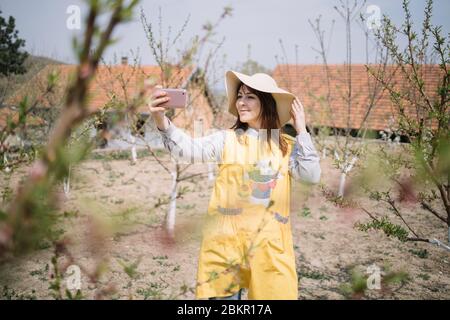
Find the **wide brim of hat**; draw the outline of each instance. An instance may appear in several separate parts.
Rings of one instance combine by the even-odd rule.
[[[271,93],[275,100],[281,127],[291,119],[290,111],[292,106],[292,103],[295,97],[292,93],[282,89],[266,83],[256,82],[254,78],[250,76],[231,70],[226,72],[225,81],[226,79],[226,88],[229,106],[228,110],[232,115],[238,116],[238,112],[236,108],[237,90],[241,82],[247,86],[256,90],[264,92]]]

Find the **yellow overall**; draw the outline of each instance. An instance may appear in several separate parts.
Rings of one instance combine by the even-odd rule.
[[[222,156],[222,160],[209,205],[200,253],[197,279],[196,294],[197,299],[229,296],[237,292],[241,288],[248,288],[248,299],[298,299],[298,284],[289,215],[290,207],[290,190],[289,157],[295,141],[291,136],[283,135],[288,143],[288,153],[283,157],[280,149],[273,142],[271,151],[266,140],[255,136],[239,134],[232,130],[227,130]]]

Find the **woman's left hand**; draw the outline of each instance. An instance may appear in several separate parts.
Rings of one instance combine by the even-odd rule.
[[[298,98],[296,97],[293,102],[292,105],[290,113],[294,121],[294,125],[297,132],[297,133],[306,132],[306,126],[305,115],[303,106]]]

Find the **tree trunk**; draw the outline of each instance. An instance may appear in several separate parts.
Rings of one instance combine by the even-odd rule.
[[[132,144],[131,151],[131,159],[133,164],[135,164],[137,161],[136,142],[136,137],[135,139],[134,135],[130,134],[130,140]]]
[[[322,150],[322,159],[325,159],[327,154],[327,150],[325,146]]]
[[[341,198],[345,197],[344,196],[344,192],[346,177],[347,173],[346,172],[342,172],[340,178],[338,193],[338,197]]]
[[[5,172],[9,173],[11,170],[11,169],[8,165],[8,158],[6,154],[6,151],[3,155],[3,161],[5,165],[4,164],[5,168]]]
[[[71,171],[71,167],[69,164],[68,171],[68,176],[63,179],[63,187],[64,193],[66,197],[67,198],[68,198],[70,191],[70,181]]]
[[[358,159],[356,156],[351,159],[350,163],[349,163],[344,166],[344,170],[341,173],[340,181],[339,185],[338,196],[339,198],[343,198],[344,197],[344,193],[346,178],[347,174],[351,171],[354,165]]]
[[[177,182],[178,174],[178,170],[176,169],[177,170],[171,173],[172,177],[172,186],[168,211],[166,218],[166,230],[169,236],[169,237],[173,239],[175,237],[174,226],[175,228],[176,210],[177,191],[178,181]]]

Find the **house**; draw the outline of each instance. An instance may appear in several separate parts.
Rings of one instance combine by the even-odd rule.
[[[366,128],[370,130],[384,130],[391,127],[397,115],[392,105],[388,92],[382,90],[380,85],[377,89],[374,78],[368,76],[365,64],[351,64],[350,82],[347,70],[348,65],[341,64],[328,66],[329,76],[328,78],[324,65],[298,65],[280,64],[274,69],[273,76],[280,87],[292,92],[299,98],[304,106],[308,123],[313,127],[318,127],[322,126],[345,129],[360,129],[373,97],[374,105],[369,114],[365,123]],[[431,90],[435,89],[440,75],[440,68],[436,65],[426,65],[422,67],[426,86],[425,91],[431,96],[435,93]],[[392,79],[396,86],[402,86],[406,83],[399,72],[395,72],[398,67],[391,65],[387,65],[385,71]],[[348,103],[348,86],[351,82],[352,91],[351,100],[352,106],[349,114]],[[373,70],[381,70],[382,66],[378,65],[372,65]],[[410,108],[406,111],[412,115],[417,110]],[[326,102],[329,93],[330,105]]]
[[[163,87],[184,88],[188,91],[188,103],[187,108],[174,110],[172,117],[174,124],[193,134],[195,124],[202,126],[204,132],[211,128],[213,121],[213,110],[212,101],[208,96],[208,87],[201,84],[199,70],[194,68],[171,68],[165,71],[164,76],[159,66],[137,66],[129,65],[126,59],[122,59],[122,63],[117,65],[100,65],[95,76],[90,85],[88,92],[87,108],[99,116],[96,129],[91,132],[92,137],[97,135],[97,131],[108,132],[103,134],[99,146],[106,148],[127,148],[132,145],[143,146],[162,147],[160,136],[155,127],[153,121],[147,121],[150,114],[147,106],[143,105],[138,107],[134,116],[123,119],[119,122],[113,120],[118,111],[133,103],[133,99],[137,96],[141,89],[145,80],[151,78],[155,84],[163,83]],[[41,118],[45,119],[45,111],[59,110],[64,102],[64,95],[76,70],[77,65],[49,65],[41,70],[30,82],[25,84],[7,102],[11,105],[17,105],[25,94],[34,97],[45,90],[49,75],[56,74],[58,78],[57,84],[51,93],[39,105],[40,114],[44,114]],[[163,78],[169,79],[163,82]]]

